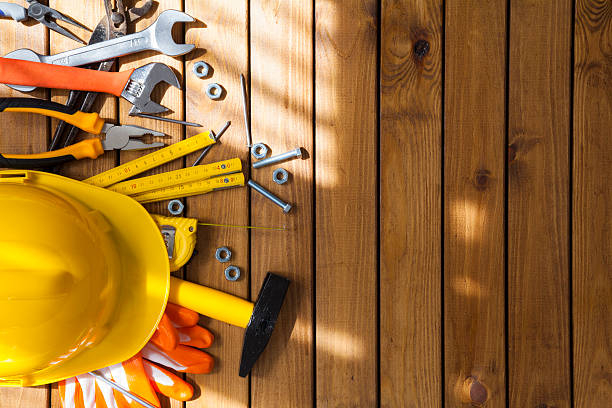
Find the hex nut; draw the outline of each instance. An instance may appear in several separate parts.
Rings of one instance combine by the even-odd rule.
[[[289,174],[286,170],[282,168],[279,168],[273,171],[273,181],[278,184],[281,185],[287,182],[289,178]]]
[[[258,159],[262,159],[266,157],[269,151],[268,147],[263,143],[255,143],[251,148],[251,153],[254,158]]]
[[[231,259],[232,253],[230,249],[226,247],[218,247],[215,253],[215,257],[219,262],[224,263],[229,262]]]
[[[213,84],[209,84],[206,90],[206,94],[209,98],[213,100],[217,100],[221,98],[223,94],[223,88],[217,83],[211,83]]]
[[[197,77],[201,78],[205,78],[209,76],[211,68],[210,65],[203,61],[199,61],[194,64],[193,68],[193,72]]]
[[[174,199],[176,200],[171,200],[168,204],[168,211],[173,215],[177,216],[182,214],[184,210],[184,204],[179,200]]]
[[[229,281],[236,281],[240,278],[241,274],[240,268],[236,266],[232,265],[230,265],[224,271],[226,279]]]

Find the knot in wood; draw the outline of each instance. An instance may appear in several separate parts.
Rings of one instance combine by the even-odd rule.
[[[484,405],[488,399],[488,391],[485,385],[480,382],[476,377],[470,375],[464,382],[463,386],[465,395],[467,396],[467,401],[473,406],[479,407]]]
[[[485,169],[480,169],[475,172],[474,179],[474,186],[475,186],[477,190],[481,191],[485,190],[489,187],[490,183],[490,171],[489,171]]]
[[[428,53],[430,49],[430,45],[428,41],[421,39],[414,44],[414,53],[417,59],[420,60],[424,58]]]

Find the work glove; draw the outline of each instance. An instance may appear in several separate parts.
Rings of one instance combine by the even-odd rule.
[[[214,360],[210,355],[193,347],[206,348],[212,344],[214,337],[207,329],[198,326],[199,314],[191,310],[168,302],[166,310],[155,333],[143,350],[135,356],[124,362],[98,370],[104,376],[139,397],[159,408],[160,403],[156,393],[185,402],[193,397],[193,387],[189,384],[162,366],[169,367],[179,372],[197,374],[210,373],[214,366]],[[131,408],[142,407],[139,403],[129,398],[102,381],[86,373],[59,382],[59,391],[63,408]]]

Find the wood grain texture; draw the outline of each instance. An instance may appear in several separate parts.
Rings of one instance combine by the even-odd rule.
[[[217,132],[227,121],[231,121],[231,126],[221,138],[219,144],[212,148],[202,163],[209,163],[235,157],[241,158],[245,167],[249,150],[245,147],[239,75],[248,71],[248,27],[247,2],[243,0],[205,2],[196,0],[190,0],[185,3],[185,11],[197,21],[186,26],[186,42],[196,44],[197,50],[187,55],[186,72],[186,110],[187,120],[201,123],[204,128],[187,128],[187,137],[211,128]],[[196,254],[186,269],[186,279],[244,297],[248,297],[249,267],[248,231],[241,229],[199,226]],[[202,317],[201,324],[209,328],[216,335],[214,345],[208,351],[215,357],[215,369],[211,374],[190,376],[190,380],[200,388],[201,397],[187,403],[187,407],[247,407],[249,402],[249,380],[238,377],[238,372],[244,334],[244,329]],[[245,187],[212,193],[187,199],[187,215],[206,222],[244,225],[248,224],[248,193]],[[224,276],[224,269],[228,266],[218,262],[214,256],[215,249],[227,245],[232,251],[232,264],[241,268],[243,278],[236,282],[228,282]],[[205,94],[206,87],[213,82],[221,84],[226,89],[226,97],[220,101],[212,101]],[[198,78],[191,72],[196,61],[205,61],[213,68],[212,75],[209,79]],[[191,165],[200,152],[187,158],[187,165]]]
[[[375,406],[377,399],[377,365],[376,358],[377,332],[377,284],[377,214],[376,179],[377,141],[376,94],[377,88],[376,51],[378,18],[376,0],[356,0],[337,2],[317,0],[315,4],[315,113],[316,239],[316,330],[315,334],[316,354],[316,402],[321,406]]]
[[[438,0],[384,0],[382,4],[381,35],[380,154],[380,357],[381,407],[439,407],[441,403],[441,267],[441,148],[442,114],[441,110],[442,2]]]
[[[0,121],[0,152],[5,153],[19,154],[38,153],[46,150],[48,134],[47,127],[48,119],[40,115],[28,113],[2,113],[2,121]],[[48,31],[43,25],[30,22],[22,23],[4,18],[0,20],[0,56],[19,48],[29,48],[41,54],[47,53],[49,40]],[[48,408],[50,394],[48,385],[28,388],[0,388],[0,408]],[[4,85],[0,85],[0,97],[32,97],[47,98],[47,91],[42,89],[26,94],[14,90]],[[14,1],[21,6],[27,6],[27,2],[24,0]]]
[[[504,149],[505,144],[506,0],[489,1],[485,8],[478,1],[466,0],[448,3],[446,9],[445,48],[444,217],[444,289],[445,405],[449,407],[468,406],[487,403],[494,407],[504,407],[506,398],[505,384],[504,223],[505,192]]]
[[[251,245],[252,274],[251,293],[255,297],[267,272],[272,271],[290,279],[291,285],[271,341],[252,373],[251,407],[309,407],[313,406],[313,292],[313,238],[312,234],[313,168],[313,39],[312,35],[313,3],[296,0],[279,2],[264,0],[250,1],[251,25],[251,81],[252,99],[251,116],[253,143],[262,142],[271,148],[274,155],[301,147],[309,153],[309,159],[292,161],[251,171],[252,178],[294,206],[288,214],[258,193],[252,192],[251,223],[288,227],[286,232],[253,230]],[[290,180],[281,186],[272,182],[272,171],[280,166],[290,172]]]
[[[570,89],[571,1],[539,2],[528,0],[511,1],[510,16],[509,81],[508,222],[508,332],[509,400],[510,406],[531,407],[570,407],[570,400],[569,293],[569,155]]]
[[[574,386],[575,407],[601,407],[609,405],[612,398],[612,307],[609,302],[612,297],[612,183],[612,145],[609,140],[612,135],[612,3],[601,0],[579,0],[576,4],[575,39],[574,100],[574,124],[573,267]]]

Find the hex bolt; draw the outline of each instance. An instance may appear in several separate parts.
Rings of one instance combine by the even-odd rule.
[[[264,188],[252,180],[248,180],[247,184],[252,188],[273,202],[277,205],[282,208],[285,213],[288,213],[292,208],[291,204],[286,203]]]
[[[302,157],[302,148],[298,148],[291,151],[264,159],[253,163],[253,168],[257,169],[263,167],[278,163],[289,159],[298,158]]]

